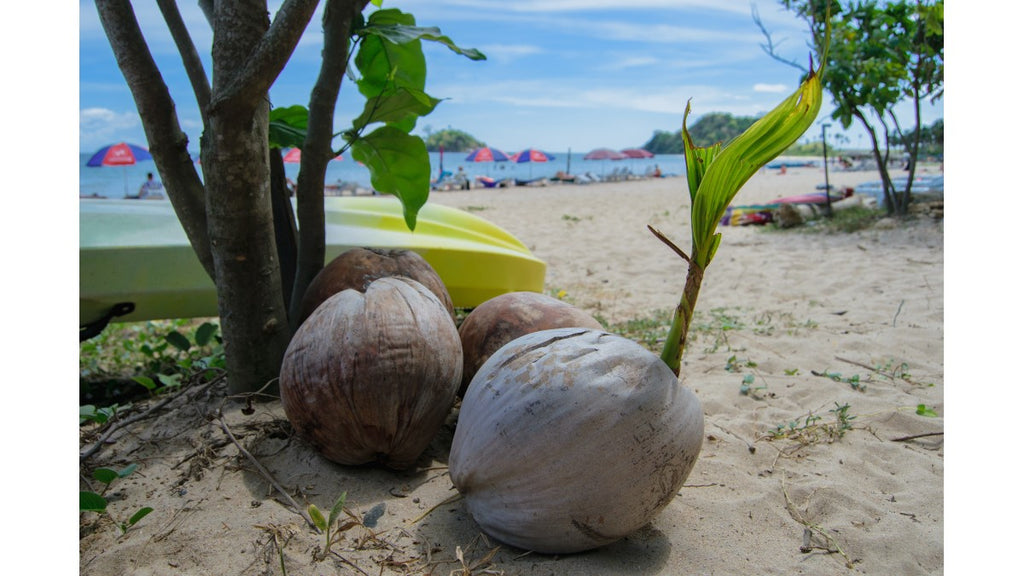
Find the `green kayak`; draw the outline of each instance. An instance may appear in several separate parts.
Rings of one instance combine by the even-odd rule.
[[[81,198],[80,203],[80,326],[87,326],[116,316],[118,321],[138,321],[169,318],[214,317],[218,315],[215,288],[192,249],[169,201],[95,199]],[[399,200],[390,196],[332,197],[325,198],[327,261],[348,249],[358,247],[413,250],[422,256],[442,278],[456,307],[472,308],[495,296],[512,291],[543,291],[546,264],[510,233],[488,221],[464,211],[429,203],[420,210],[415,233],[407,230]]]

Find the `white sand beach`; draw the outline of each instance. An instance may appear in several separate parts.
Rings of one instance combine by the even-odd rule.
[[[581,555],[549,556],[506,547],[482,534],[446,475],[447,455],[457,411],[413,472],[397,473],[375,468],[349,468],[330,463],[290,433],[279,401],[256,405],[253,415],[223,397],[223,386],[198,389],[166,405],[167,413],[129,427],[92,457],[91,464],[118,467],[137,461],[140,472],[122,481],[111,499],[112,515],[122,518],[144,504],[155,511],[123,535],[111,523],[82,522],[79,571],[86,575],[150,574],[282,574],[331,574],[677,575],[808,574],[934,575],[944,572],[944,297],[943,221],[925,217],[908,222],[884,221],[870,230],[833,234],[723,226],[721,247],[707,271],[681,379],[702,400],[706,435],[698,462],[677,497],[646,528],[616,543]],[[645,228],[650,224],[689,250],[689,200],[684,178],[666,178],[598,184],[486,189],[433,193],[431,202],[469,210],[508,229],[549,265],[545,290],[612,324],[634,319],[664,318],[679,300],[686,265]],[[287,505],[226,434],[228,429],[299,503],[312,502],[325,511],[344,490],[349,508],[368,525],[350,528],[325,561],[312,560],[323,541]],[[824,176],[819,168],[759,172],[736,197],[735,204],[765,203],[780,197],[813,192]],[[829,172],[830,182],[839,188],[878,178],[875,172]]]

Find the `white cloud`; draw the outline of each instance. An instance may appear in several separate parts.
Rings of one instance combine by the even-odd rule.
[[[780,84],[770,84],[758,83],[753,86],[753,91],[761,93],[783,93],[792,88],[791,86]]]
[[[134,111],[126,112],[119,112],[102,108],[86,108],[80,110],[79,125],[80,145],[86,150],[111,143],[115,140],[123,140],[123,134],[132,132],[141,133],[141,122],[138,116]],[[145,145],[145,141],[140,144]]]
[[[545,53],[544,49],[537,45],[519,44],[490,44],[476,47],[486,55],[489,60],[504,62],[508,62],[522,57]]]

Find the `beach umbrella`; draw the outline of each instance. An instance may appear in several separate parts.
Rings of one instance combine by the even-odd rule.
[[[522,151],[512,156],[510,161],[517,163],[530,163],[539,162],[537,163],[547,162],[554,159],[555,157],[539,150],[530,148]]]
[[[532,148],[528,148],[514,155],[510,159],[511,162],[520,164],[522,163],[526,163],[530,164],[530,178],[532,178],[532,163],[544,163],[554,159],[554,156],[548,154],[542,151]]]
[[[140,146],[123,142],[106,146],[98,150],[90,159],[86,165],[90,167],[115,166],[124,166],[133,165],[142,160],[151,160],[152,157],[148,150]]]
[[[301,163],[301,150],[297,148],[291,148],[283,157],[283,163]],[[339,155],[335,157],[330,161],[339,161],[343,159],[343,156],[339,154]]]
[[[129,189],[127,179],[127,166],[134,165],[139,161],[152,160],[152,156],[147,149],[137,145],[121,142],[116,144],[105,146],[101,148],[87,161],[86,166],[91,167],[121,166],[124,182],[125,196],[129,196]]]
[[[584,156],[584,160],[619,160],[627,158],[626,154],[607,148],[599,148],[591,151]]]
[[[654,157],[654,154],[644,149],[640,148],[627,148],[629,149],[624,149],[620,152],[625,155],[629,158],[649,158]]]
[[[473,151],[464,159],[469,162],[496,162],[509,161],[510,157],[505,153],[500,150],[488,147],[482,147]]]

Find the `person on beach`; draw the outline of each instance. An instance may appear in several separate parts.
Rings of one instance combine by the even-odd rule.
[[[155,180],[153,173],[147,173],[147,179],[141,186],[137,195],[133,196],[127,194],[125,198],[142,199],[158,199],[163,198],[162,190],[163,186],[160,182]]]
[[[460,190],[470,190],[470,182],[462,166],[459,166],[458,171],[454,178],[454,179]]]

